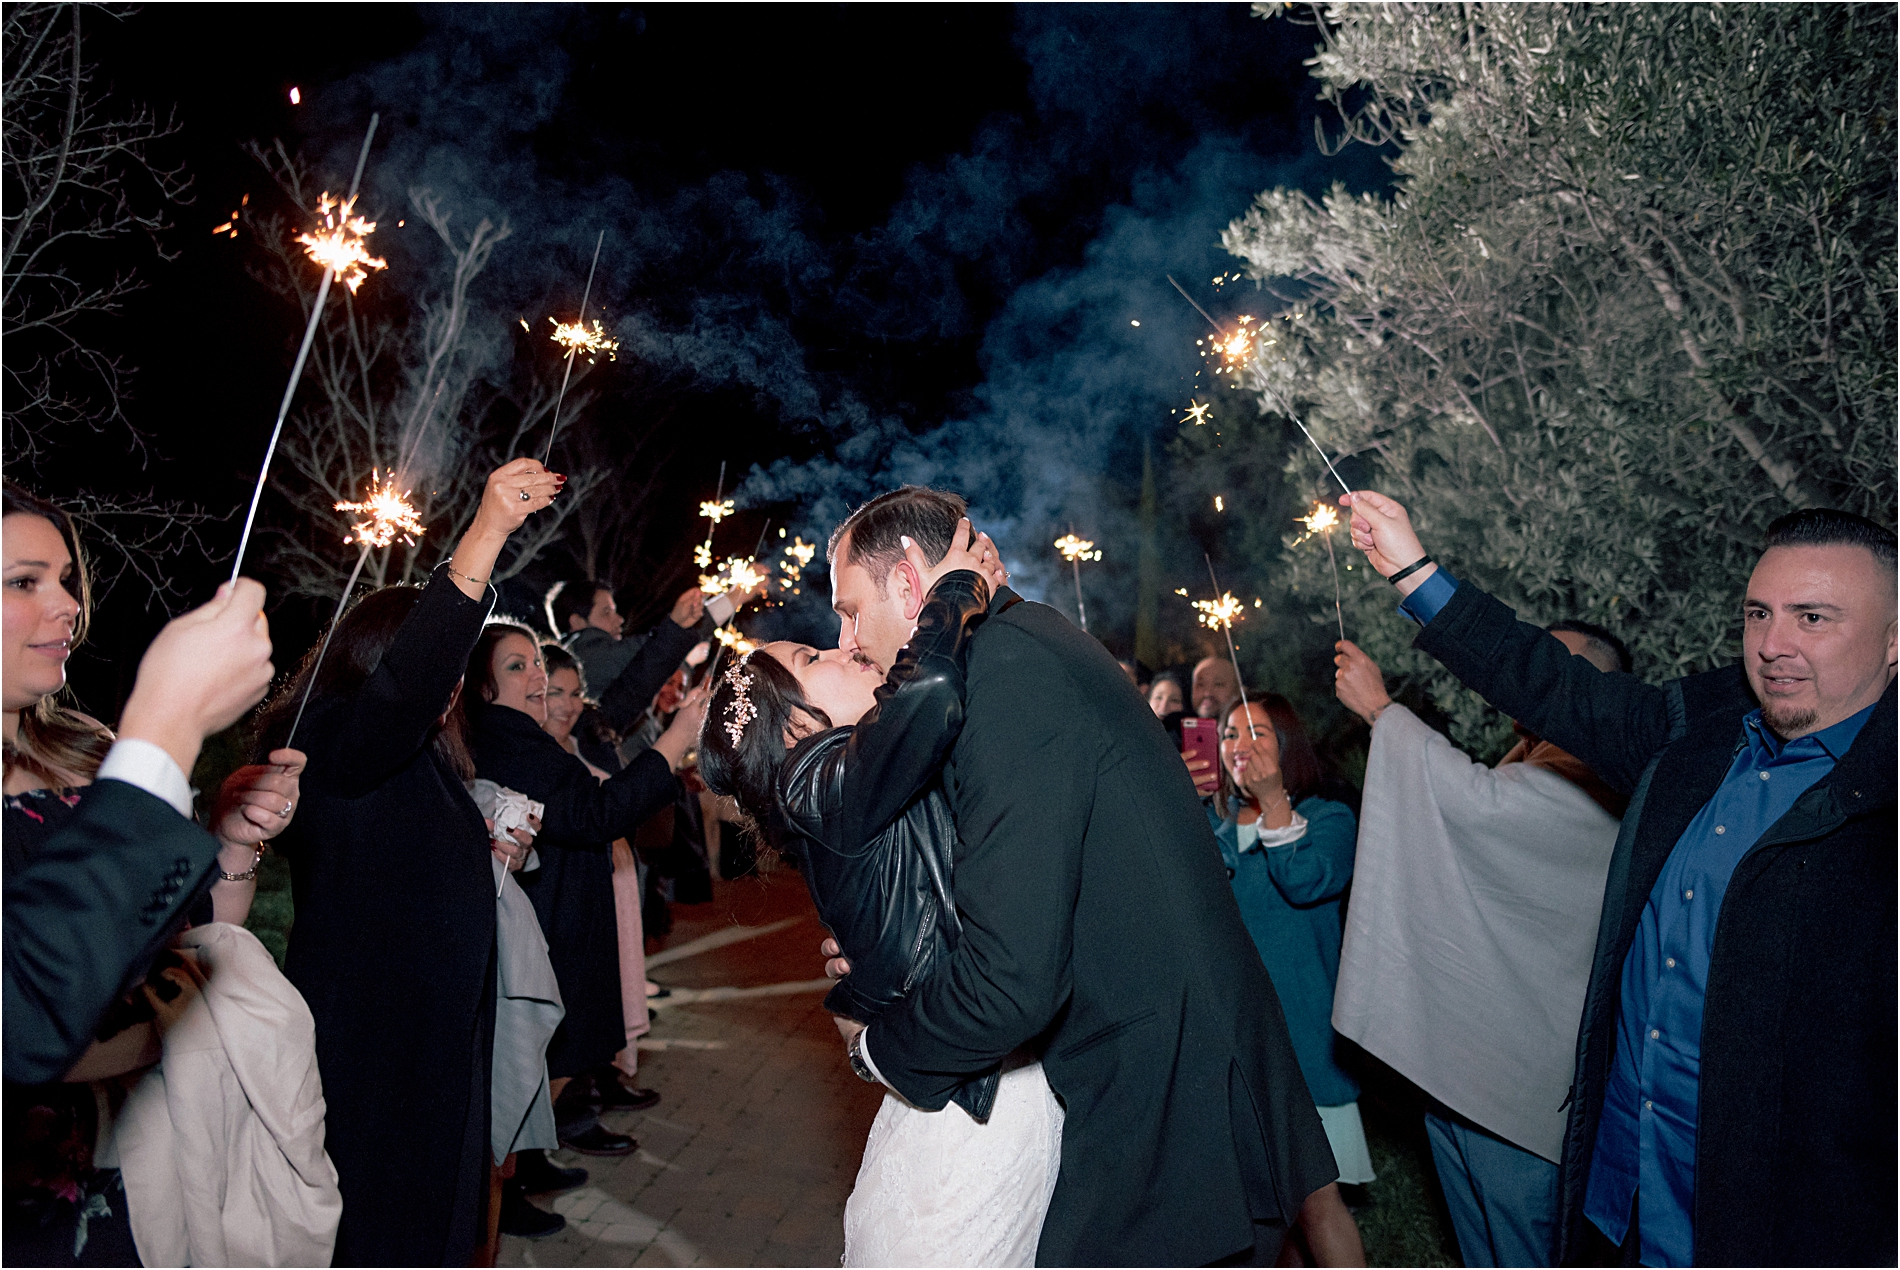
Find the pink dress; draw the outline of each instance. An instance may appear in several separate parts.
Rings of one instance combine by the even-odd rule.
[[[644,936],[641,913],[642,896],[636,860],[630,844],[623,837],[612,844],[613,879],[622,1002],[626,1047],[615,1055],[614,1064],[629,1077],[637,1075],[637,1039],[648,1034],[650,1027],[645,986]],[[589,763],[588,768],[599,780],[606,781],[609,774]],[[571,739],[567,744],[573,753]]]

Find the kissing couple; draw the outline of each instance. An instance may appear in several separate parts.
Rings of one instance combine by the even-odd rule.
[[[700,745],[700,773],[715,792],[733,796],[762,841],[798,863],[836,946],[827,972],[842,977],[828,996],[857,1075],[887,1087],[846,1212],[846,1265],[1272,1265],[1306,1198],[1338,1177],[1331,1151],[1294,1055],[1275,990],[1242,921],[1197,792],[1165,731],[1105,647],[1055,610],[1015,594],[987,535],[973,534],[960,496],[908,485],[860,506],[832,534],[827,552],[841,633],[836,650],[773,642],[732,663],[713,684]]]

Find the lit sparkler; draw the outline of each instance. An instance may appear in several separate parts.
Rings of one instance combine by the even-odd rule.
[[[700,575],[699,586],[702,593],[708,596],[724,594],[735,590],[748,591],[758,588],[770,576],[757,568],[754,560],[748,558],[730,557],[711,573]]]
[[[393,474],[379,479],[372,471],[370,491],[361,502],[340,501],[333,505],[337,511],[362,514],[366,519],[353,523],[343,542],[361,544],[361,550],[324,635],[307,679],[305,690],[284,745],[290,748],[308,702],[329,643],[372,549],[389,547],[399,539],[410,544],[425,532],[419,513],[404,493],[396,493]]]
[[[1211,629],[1220,629],[1227,643],[1244,712],[1247,718],[1250,738],[1256,738],[1258,733],[1252,719],[1232,632],[1233,623],[1244,618],[1244,603],[1221,589],[1209,556],[1203,553],[1217,599],[1210,601],[1192,601],[1193,606],[1200,614],[1199,621]]]
[[[241,534],[231,577],[233,584],[238,579],[256,512],[286,416],[313,341],[332,279],[335,274],[330,262],[319,257],[313,246],[310,255],[325,266],[302,341],[283,395]],[[362,145],[348,196],[340,207],[353,207],[369,149],[379,122],[379,115],[373,114]],[[375,227],[365,222],[364,234]],[[377,261],[376,268],[383,268],[383,262]],[[331,209],[323,207],[326,218]],[[297,241],[307,241],[306,234]],[[323,203],[329,202],[326,192]]]
[[[723,626],[716,629],[714,633],[715,638],[725,649],[729,649],[733,656],[743,656],[755,650],[758,645],[731,626]]]
[[[587,356],[591,366],[601,355],[611,360],[617,360],[618,341],[607,335],[600,321],[596,318],[590,328],[581,323],[562,323],[550,316],[549,321],[555,328],[551,340],[569,349],[571,354]]]
[[[699,516],[709,520],[709,528],[704,542],[694,549],[694,561],[697,568],[707,570],[712,568],[712,545],[718,524],[735,510],[735,502],[723,498],[723,480],[727,465],[722,460],[714,499],[699,503]]]
[[[779,567],[782,588],[791,590],[793,594],[801,594],[799,586],[803,571],[815,557],[816,545],[804,542],[801,537],[794,536],[792,542],[783,548]]]
[[[317,211],[322,221],[316,233],[301,233],[293,240],[305,247],[307,256],[355,294],[370,270],[381,270],[387,267],[387,261],[370,255],[363,239],[375,231],[376,224],[354,213],[357,196],[354,190],[346,199],[334,200],[327,191],[320,195]]]
[[[371,492],[361,502],[339,502],[334,505],[336,510],[364,514],[366,519],[352,525],[352,534],[343,541],[361,543],[367,547],[386,548],[399,539],[410,544],[425,532],[418,510],[408,500],[408,490],[397,494],[393,472],[378,480],[373,472]]]
[[[555,322],[556,330],[555,340],[568,348],[564,373],[552,416],[548,446],[543,461],[544,466],[551,458],[552,449],[558,430],[561,408],[571,375],[579,345],[561,337],[563,323]],[[586,310],[604,236],[604,229],[597,236],[597,242],[584,291],[577,321],[568,328],[579,332],[582,337],[586,337]],[[594,359],[590,355],[590,366]]]
[[[1080,579],[1079,566],[1082,561],[1100,561],[1103,554],[1092,541],[1079,538],[1071,531],[1055,541],[1053,545],[1072,566],[1081,629],[1087,631],[1086,611]]]
[[[1323,535],[1327,545],[1335,586],[1335,608],[1341,641],[1345,640],[1339,571],[1331,531],[1339,525],[1339,517],[1336,508],[1324,501],[1318,501],[1312,512],[1296,521],[1305,527],[1306,532],[1294,541],[1296,546],[1316,535]]]

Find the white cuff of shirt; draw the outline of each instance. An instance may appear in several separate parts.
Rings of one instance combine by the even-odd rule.
[[[877,1080],[888,1088],[893,1088],[883,1077],[871,1055],[868,1039],[868,1028],[859,1035],[859,1056],[866,1067]]]
[[[192,811],[192,794],[187,778],[171,755],[157,744],[135,738],[121,738],[114,743],[98,770],[96,780],[119,780],[141,789],[167,802],[181,815],[189,819]]]
[[[704,605],[705,612],[713,618],[716,626],[722,626],[731,620],[737,611],[736,606],[727,594],[722,593],[707,600]]]
[[[1308,823],[1296,810],[1289,824],[1281,828],[1261,830],[1258,822],[1237,826],[1238,852],[1244,853],[1256,847],[1266,848],[1290,845],[1306,835]]]

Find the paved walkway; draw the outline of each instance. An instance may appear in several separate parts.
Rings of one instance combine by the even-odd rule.
[[[649,960],[650,978],[674,989],[641,1049],[640,1083],[660,1091],[663,1101],[647,1113],[609,1113],[605,1123],[640,1140],[640,1151],[617,1160],[556,1153],[555,1161],[589,1169],[590,1184],[553,1199],[551,1206],[569,1219],[561,1235],[537,1242],[504,1237],[498,1263],[507,1266],[837,1266],[842,1252],[842,1213],[881,1094],[849,1073],[835,1026],[820,1004],[825,986],[817,947],[824,934],[797,873],[783,866],[768,878],[716,883],[712,904],[674,907],[676,924],[665,951]]]

